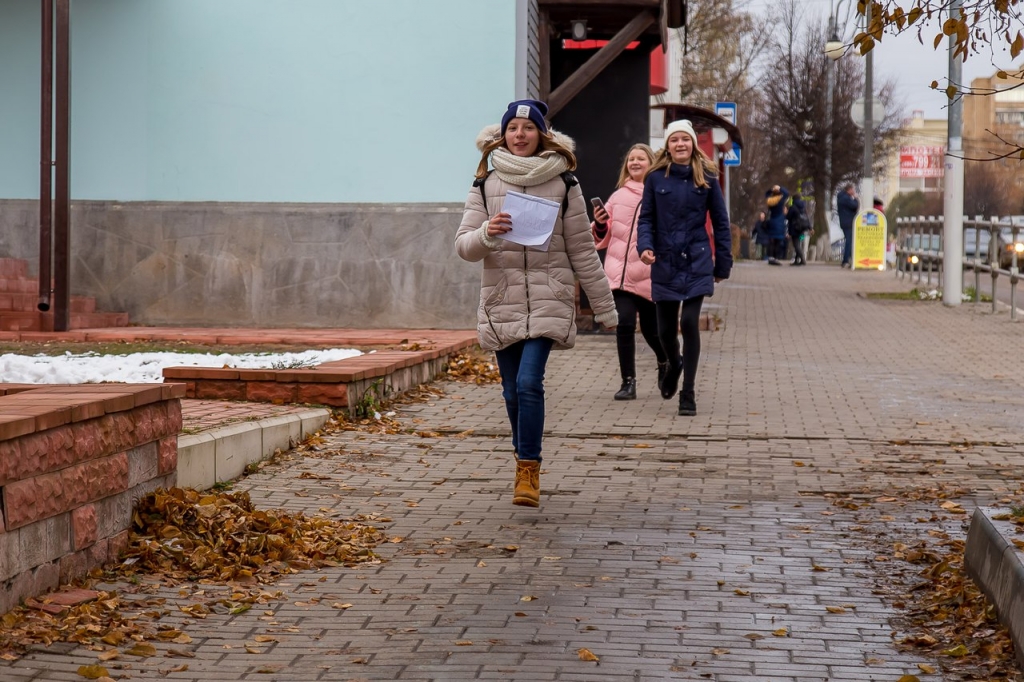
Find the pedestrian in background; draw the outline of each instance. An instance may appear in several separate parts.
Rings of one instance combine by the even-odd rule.
[[[751,236],[760,251],[759,256],[761,260],[767,261],[770,257],[770,238],[766,219],[766,215],[764,211],[760,211],[759,216],[752,229]]]
[[[852,264],[853,234],[854,221],[859,209],[859,202],[853,183],[846,183],[837,196],[837,210],[840,227],[844,236],[844,245],[842,263],[842,268],[851,268]]]
[[[659,386],[663,399],[670,399],[677,392],[680,373],[684,379],[677,413],[681,415],[696,415],[695,380],[700,354],[699,317],[704,297],[713,295],[715,283],[728,278],[732,265],[730,224],[715,165],[697,145],[697,137],[689,120],[679,120],[669,124],[665,133],[665,147],[660,151],[646,177],[638,225],[638,249],[643,262],[651,265],[652,297],[656,305],[659,339],[670,364]],[[683,341],[681,354],[678,336],[681,329]],[[710,215],[711,229],[706,226]]]
[[[485,128],[476,141],[482,156],[455,240],[457,255],[470,262],[483,261],[482,283],[478,313],[478,332],[481,348],[496,352],[517,466],[512,504],[539,507],[541,450],[545,413],[543,379],[550,350],[572,348],[576,335],[575,280],[577,276],[596,313],[596,321],[608,327],[616,326],[617,316],[609,285],[596,251],[581,189],[569,172],[577,168],[572,139],[549,129],[544,117],[548,106],[534,99],[511,102],[498,125]],[[514,228],[510,215],[502,209],[508,190],[548,199],[560,205],[547,250],[525,247],[501,237]]]
[[[784,188],[776,185],[766,192],[766,202],[768,210],[768,229],[770,241],[770,257],[768,261],[770,265],[781,265],[781,260],[786,259],[786,247],[787,225],[785,216],[786,204],[790,193]]]
[[[670,365],[658,339],[656,307],[651,298],[650,266],[641,261],[637,249],[637,221],[643,190],[643,180],[654,160],[654,153],[648,145],[639,142],[629,149],[621,167],[615,191],[604,204],[595,206],[593,229],[597,249],[607,249],[604,266],[612,291],[618,316],[616,336],[621,385],[614,395],[614,400],[632,400],[636,398],[636,341],[637,319],[643,338],[656,355],[659,382]]]
[[[794,251],[794,259],[790,265],[798,266],[806,264],[805,256],[803,252],[803,236],[811,228],[806,211],[806,205],[802,198],[799,194],[794,194],[790,205],[786,213],[787,229]]]

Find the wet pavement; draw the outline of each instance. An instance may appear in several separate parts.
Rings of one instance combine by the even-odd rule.
[[[638,401],[612,401],[619,384],[613,335],[582,336],[575,350],[552,354],[546,385],[548,406],[540,509],[512,506],[513,462],[499,386],[443,383],[444,396],[398,407],[398,418],[412,432],[384,435],[348,430],[329,435],[317,451],[268,467],[238,483],[258,505],[345,517],[372,513],[393,541],[380,548],[382,563],[300,573],[266,589],[283,593],[239,614],[193,618],[178,610],[221,591],[214,585],[186,589],[153,585],[146,594],[168,599],[162,623],[186,631],[193,643],[173,646],[193,657],[121,658],[107,666],[113,675],[138,680],[541,680],[895,681],[907,673],[928,681],[959,678],[924,674],[917,665],[935,661],[894,645],[894,609],[878,591],[877,549],[833,502],[837,496],[947,485],[965,488],[964,507],[989,503],[1017,485],[1024,442],[1024,327],[982,305],[947,309],[941,303],[875,300],[861,294],[909,290],[890,273],[852,273],[827,266],[769,268],[759,263],[741,263],[707,306],[722,322],[720,331],[704,333],[695,417],[678,417],[675,404],[656,395],[654,355],[641,347]],[[97,662],[96,650],[55,644],[0,667],[3,681],[78,680],[77,667]],[[914,510],[893,510],[893,526],[912,526]]]

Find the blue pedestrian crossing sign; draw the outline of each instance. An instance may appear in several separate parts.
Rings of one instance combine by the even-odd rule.
[[[736,142],[733,142],[731,149],[725,152],[723,159],[724,166],[728,167],[733,166],[741,166],[741,149]]]

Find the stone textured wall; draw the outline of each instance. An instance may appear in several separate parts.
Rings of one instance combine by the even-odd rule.
[[[156,489],[174,486],[177,466],[177,436],[181,429],[180,399],[183,389],[172,386],[128,387],[104,384],[115,389],[90,391],[44,388],[0,396],[0,513],[0,613],[5,613],[27,597],[39,595],[116,558],[126,544],[135,500]]]
[[[98,309],[127,312],[134,324],[153,325],[300,327],[418,328],[474,329],[479,292],[480,264],[464,262],[454,254],[453,240],[464,208],[461,204],[288,204],[75,202],[72,209],[72,294],[96,297]],[[0,199],[0,257],[26,258],[37,273],[39,239],[36,201]]]

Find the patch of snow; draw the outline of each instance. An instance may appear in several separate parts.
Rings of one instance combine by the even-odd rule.
[[[162,370],[167,367],[188,366],[199,367],[253,369],[289,368],[299,366],[308,367],[318,364],[361,355],[361,351],[354,349],[335,348],[333,349],[283,353],[213,354],[158,352],[137,353],[122,355],[102,355],[94,353],[74,354],[69,352],[59,356],[4,354],[0,356],[0,382],[32,384],[73,384],[111,382],[136,383],[162,383]]]

